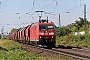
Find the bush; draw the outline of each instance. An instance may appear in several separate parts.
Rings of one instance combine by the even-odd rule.
[[[71,30],[67,27],[62,26],[64,27],[62,27],[58,28],[60,27],[56,28],[56,34],[58,37],[63,36],[69,35],[71,32]]]
[[[67,44],[67,45],[76,46],[77,46],[90,47],[90,34],[87,34],[83,35],[72,35],[70,40]],[[57,35],[56,39],[56,43],[59,44],[64,44],[65,46],[64,42],[65,44],[67,37],[68,39],[68,36],[64,36],[58,37]]]
[[[68,36],[64,36],[58,37],[57,35],[56,40],[56,44],[61,44],[65,43]]]

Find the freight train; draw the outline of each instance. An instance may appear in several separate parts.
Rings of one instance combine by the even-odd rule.
[[[10,34],[6,37],[11,40],[17,41],[30,44],[41,45],[53,45],[53,47],[56,43],[56,37],[55,26],[54,22],[51,21],[51,22],[47,20],[40,20],[40,21],[29,25],[23,28],[19,29],[15,32],[11,34]]]

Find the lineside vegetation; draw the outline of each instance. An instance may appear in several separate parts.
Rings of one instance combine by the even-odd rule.
[[[0,40],[0,60],[65,60],[63,59],[71,60],[75,60],[73,58],[66,56],[61,55],[60,54],[61,58],[51,57],[44,57],[40,55],[36,54],[35,54],[32,52],[25,50],[27,49],[22,48],[22,46],[18,43],[11,40],[9,40],[5,38],[1,39]]]
[[[86,24],[85,26],[85,22],[84,24],[85,20],[83,18],[79,18],[79,20],[76,20],[75,23],[70,24],[66,26],[63,26],[59,28],[58,26],[56,29],[57,37],[56,41],[57,39],[57,44],[61,44],[65,45],[66,43],[66,45],[77,46],[90,47],[90,32],[89,34],[90,30],[90,24],[88,20],[86,20]],[[75,35],[76,32],[81,32],[82,31],[86,33],[84,34],[80,34],[78,35],[79,34]]]
[[[47,58],[43,57],[40,55],[35,54],[26,50],[27,49],[22,48],[22,47],[19,43],[11,41],[12,40],[8,40],[4,39],[5,40],[0,40],[0,60],[49,60]]]

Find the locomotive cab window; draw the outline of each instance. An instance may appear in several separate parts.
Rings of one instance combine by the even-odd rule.
[[[53,25],[39,25],[39,29],[42,30],[49,30],[54,29]]]
[[[47,28],[48,30],[53,29],[55,28],[52,26],[47,26]]]

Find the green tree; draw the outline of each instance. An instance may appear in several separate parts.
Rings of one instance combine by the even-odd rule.
[[[84,20],[83,18],[79,17],[79,19],[74,22],[76,23],[68,24],[70,25],[59,27],[61,28],[57,27],[56,30],[57,36],[64,36],[70,34],[72,32],[84,31],[86,29],[84,28],[89,29],[89,24],[88,26],[89,23],[87,19]],[[85,20],[86,22],[86,27],[85,24]]]
[[[88,27],[89,22],[88,21],[87,19],[82,19],[84,18],[79,17],[79,20],[76,20],[75,23],[78,30],[80,30],[80,27],[81,29],[84,25],[84,28]],[[86,27],[85,25],[86,23]]]
[[[67,27],[63,27],[65,26],[59,28],[59,27],[56,28],[56,32],[57,36],[60,36],[58,37],[63,36],[70,34],[71,32],[71,30]]]
[[[13,28],[10,33],[16,32],[18,29]]]

